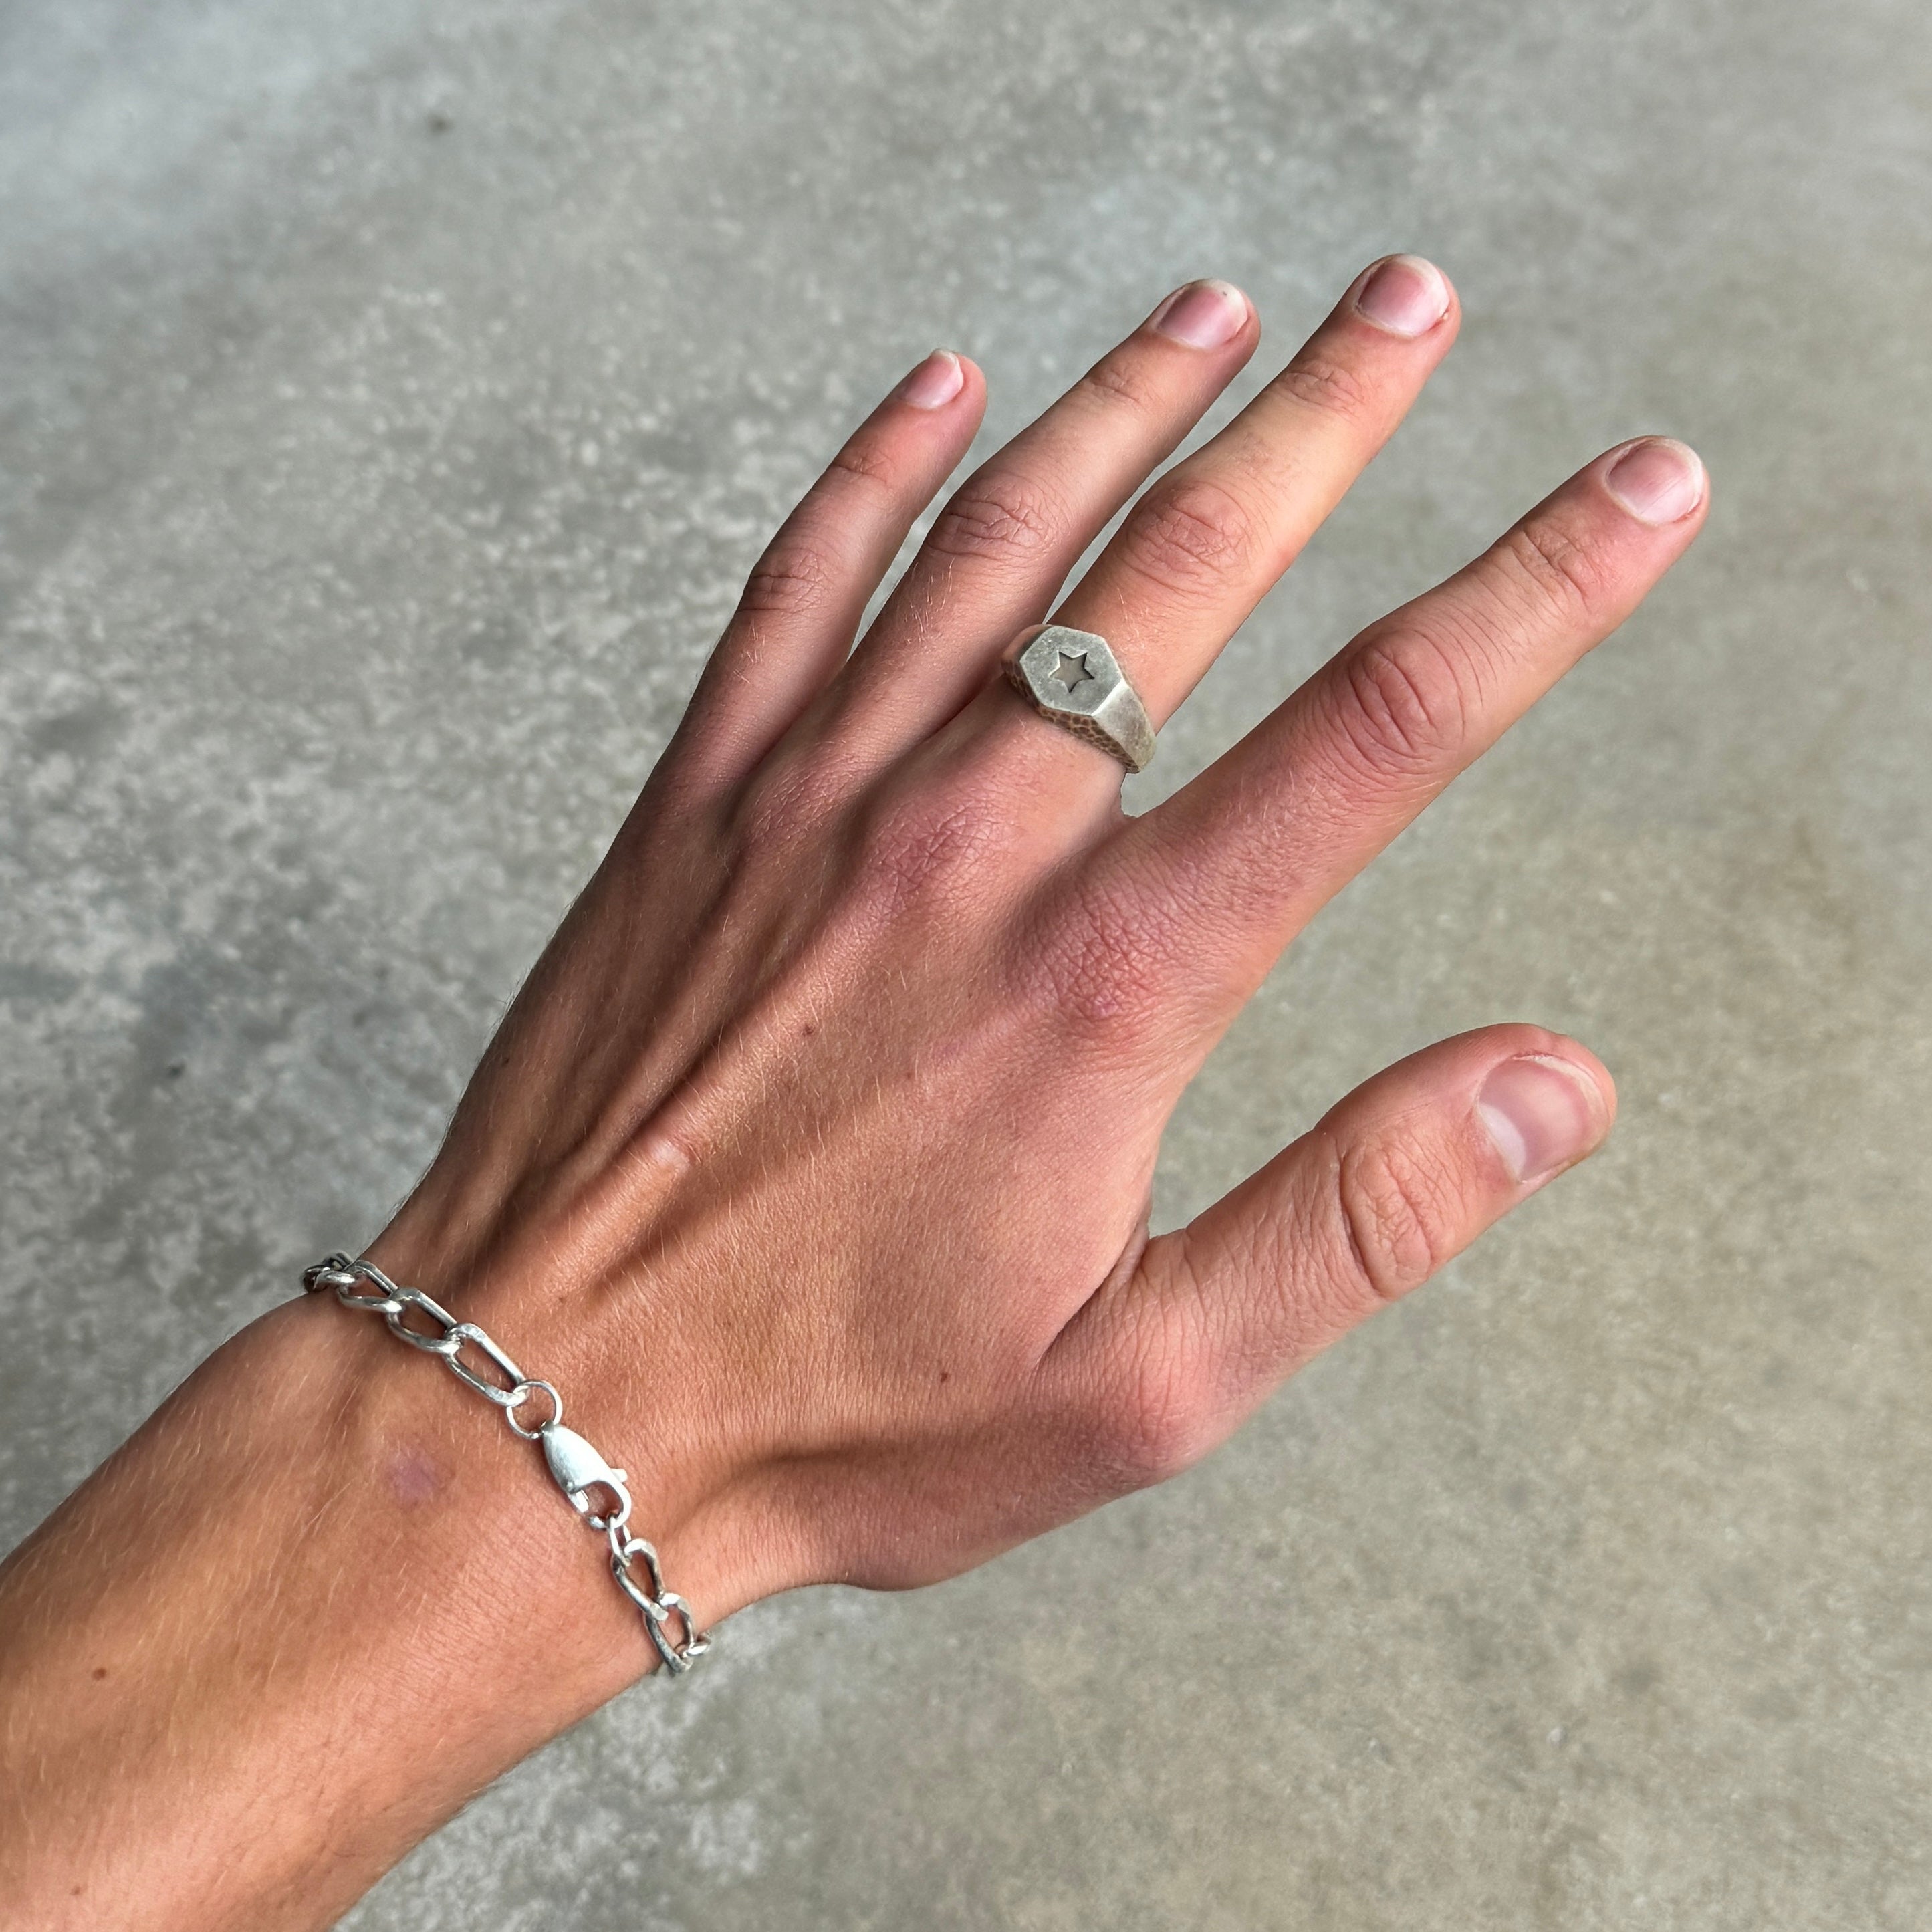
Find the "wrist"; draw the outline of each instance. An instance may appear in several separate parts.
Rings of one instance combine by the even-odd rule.
[[[650,1484],[658,1469],[634,1478],[568,1420],[563,1394],[550,1379],[526,1372],[477,1321],[457,1317],[418,1286],[397,1282],[371,1261],[336,1255],[309,1269],[305,1279],[324,1306],[337,1303],[368,1334],[370,1318],[379,1317],[387,1337],[401,1345],[401,1354],[382,1348],[365,1371],[373,1400],[362,1405],[356,1462],[406,1504],[433,1502],[448,1484],[444,1452],[450,1445],[429,1420],[398,1412],[410,1391],[394,1371],[413,1352],[440,1364],[464,1392],[458,1399],[470,1426],[492,1418],[503,1427],[480,1452],[500,1456],[506,1439],[530,1446],[523,1467],[542,1469],[576,1522],[598,1536],[598,1552],[618,1596],[635,1606],[654,1654],[673,1675],[681,1675],[710,1647],[686,1599],[666,1583],[659,1551],[634,1517],[634,1487],[642,1487],[652,1515],[662,1514],[665,1498]]]
[[[514,1711],[546,1735],[568,1724],[650,1669],[655,1654],[608,1575],[604,1539],[589,1533],[548,1477],[540,1444],[517,1437],[500,1412],[440,1366],[437,1358],[400,1344],[381,1322],[317,1292],[266,1318],[267,1358],[256,1370],[319,1376],[321,1398],[302,1420],[331,1465],[320,1509],[330,1513],[327,1560],[360,1573],[355,1599],[392,1646],[414,1638],[443,1650],[460,1642],[502,1688],[515,1687]]]
[[[676,1289],[615,1268],[597,1241],[577,1238],[566,1215],[529,1212],[506,1229],[502,1216],[488,1215],[489,1233],[453,1232],[419,1210],[419,1193],[365,1254],[394,1282],[424,1290],[463,1321],[483,1329],[530,1382],[542,1382],[563,1400],[562,1424],[627,1475],[633,1506],[628,1529],[656,1548],[668,1586],[690,1604],[696,1629],[709,1628],[757,1600],[814,1579],[814,1567],[794,1526],[770,1508],[760,1447],[770,1419],[765,1384],[738,1365],[722,1388],[718,1370],[734,1366],[710,1324],[679,1318]],[[658,1654],[608,1574],[608,1549],[562,1502],[539,1442],[516,1441],[489,1400],[446,1373],[434,1376],[453,1450],[510,1460],[514,1493],[535,1496],[566,1562],[590,1571],[637,1627],[651,1664]],[[406,1393],[435,1363],[390,1336],[380,1318],[340,1306],[326,1291],[309,1298],[377,1339],[391,1384]],[[526,1429],[553,1418],[548,1399],[536,1396],[516,1412]],[[502,1383],[472,1346],[465,1362]],[[436,1325],[424,1311],[404,1318],[422,1332]],[[377,1415],[406,1420],[385,1400]]]
[[[0,1838],[0,1918],[40,1924],[289,1928],[328,1923],[380,1873],[496,1774],[649,1669],[655,1654],[589,1538],[548,1482],[536,1452],[455,1400],[469,1393],[368,1323],[318,1296],[279,1308],[225,1344],[0,1570],[0,1785],[22,1796]]]

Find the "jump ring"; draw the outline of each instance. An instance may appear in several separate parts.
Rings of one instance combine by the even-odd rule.
[[[542,1378],[527,1378],[522,1380],[502,1405],[506,1421],[517,1435],[526,1440],[537,1441],[545,1427],[561,1424],[564,1405],[561,1396],[553,1385]],[[532,1428],[525,1428],[518,1420],[517,1411],[531,1392],[539,1390],[549,1397],[553,1410],[544,1422]]]

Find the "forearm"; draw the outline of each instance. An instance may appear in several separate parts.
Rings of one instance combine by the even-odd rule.
[[[280,1307],[224,1345],[0,1570],[0,1922],[18,1925],[286,1928],[327,1925],[402,1854],[504,1768],[622,1688],[652,1662],[650,1648],[586,1534],[545,1481],[541,1463],[482,1415],[458,1384],[326,1299]]]

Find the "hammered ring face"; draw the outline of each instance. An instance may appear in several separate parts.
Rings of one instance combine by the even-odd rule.
[[[1097,634],[1050,624],[1023,634],[1004,664],[1007,681],[1046,718],[1116,759],[1132,773],[1144,770],[1154,757],[1156,735],[1143,702],[1118,664],[1105,639]]]

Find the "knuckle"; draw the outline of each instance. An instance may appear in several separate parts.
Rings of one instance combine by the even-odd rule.
[[[1343,1148],[1334,1169],[1337,1210],[1358,1275],[1378,1301],[1391,1300],[1423,1282],[1456,1250],[1460,1222],[1453,1183],[1439,1166],[1433,1166],[1414,1148],[1392,1137],[1381,1136]]]
[[[1011,815],[1002,810],[999,796],[986,783],[966,780],[949,786],[932,786],[878,803],[866,814],[859,833],[858,892],[884,920],[896,919],[916,903],[967,904],[978,896],[975,882],[989,878],[988,862],[1006,844]]]
[[[928,549],[946,556],[987,559],[995,562],[1028,566],[1051,548],[1067,524],[1064,510],[1050,490],[1036,480],[1012,471],[988,471],[972,478],[946,506],[926,541]]]
[[[1076,386],[1078,392],[1106,405],[1124,404],[1137,412],[1151,414],[1158,411],[1162,400],[1160,389],[1138,359],[1126,354],[1106,356],[1084,374]]]
[[[822,757],[808,760],[785,757],[773,760],[758,773],[739,796],[730,820],[735,848],[748,860],[795,852],[801,840],[836,813],[844,796],[847,778],[834,760]]]
[[[1339,698],[1342,736],[1358,763],[1378,778],[1407,778],[1435,772],[1456,758],[1466,740],[1469,703],[1458,659],[1453,652],[1422,632],[1370,637],[1348,654],[1342,663]]]
[[[1058,1030],[1090,1041],[1106,1041],[1125,1052],[1148,1042],[1168,1004],[1176,978],[1176,933],[1149,902],[1115,884],[1094,884],[1083,889],[1056,932],[1024,947],[1022,972],[1029,978],[1030,1003],[1049,1012]]]
[[[1276,392],[1322,413],[1352,421],[1370,418],[1379,412],[1380,404],[1377,392],[1359,371],[1345,362],[1313,353],[1304,353],[1284,368],[1270,386]]]
[[[1189,1468],[1214,1446],[1216,1435],[1211,1391],[1187,1351],[1150,1334],[1140,1340],[1124,1384],[1114,1389],[1099,1421],[1098,1432],[1110,1488],[1122,1493],[1162,1484]]]
[[[782,538],[770,546],[752,568],[739,602],[740,614],[752,617],[804,618],[821,613],[838,595],[840,574],[832,560],[818,543],[797,538]]]
[[[1518,526],[1503,539],[1498,554],[1505,571],[1517,585],[1528,589],[1538,604],[1563,618],[1573,618],[1592,608],[1604,592],[1606,577],[1602,562],[1591,545],[1552,518],[1538,518]]]
[[[1220,484],[1198,476],[1180,478],[1159,488],[1137,508],[1128,526],[1124,548],[1135,569],[1171,592],[1196,596],[1225,590],[1228,578],[1240,573],[1253,554],[1256,540],[1254,518],[1239,497]]]
[[[896,494],[897,478],[894,465],[881,442],[862,434],[851,440],[834,455],[821,482],[830,490],[890,496]]]

